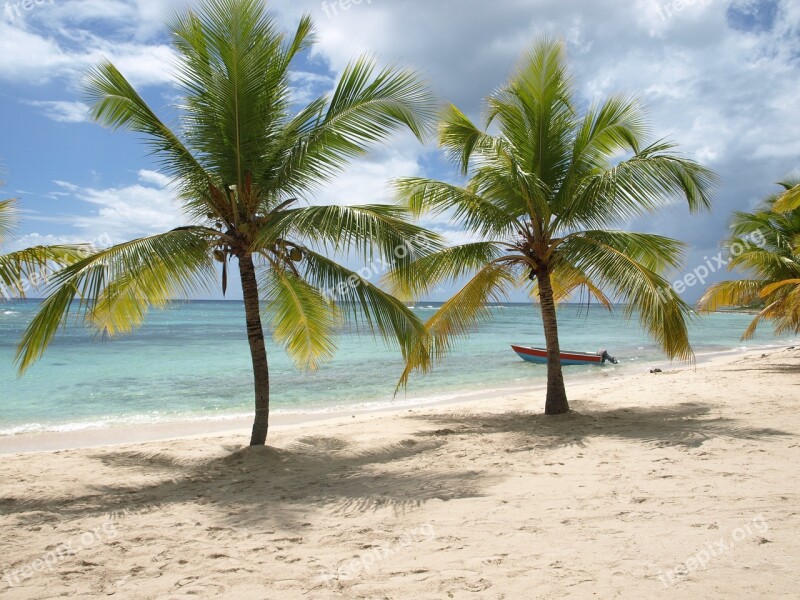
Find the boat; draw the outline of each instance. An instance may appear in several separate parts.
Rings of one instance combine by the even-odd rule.
[[[599,365],[609,362],[613,364],[618,364],[618,360],[614,357],[610,356],[606,350],[601,350],[595,353],[579,352],[571,352],[561,351],[560,356],[562,365],[587,365],[594,364]],[[520,358],[526,361],[536,363],[543,364],[547,364],[547,350],[543,348],[528,346],[512,345],[510,345]]]

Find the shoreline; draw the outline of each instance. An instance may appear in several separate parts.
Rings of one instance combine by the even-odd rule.
[[[197,419],[189,418],[139,424],[129,423],[62,431],[47,430],[0,436],[0,456],[45,452],[208,437],[219,437],[235,435],[248,436],[253,416],[243,416],[225,416]],[[492,386],[472,391],[458,390],[432,397],[426,396],[393,402],[381,403],[363,402],[352,407],[337,407],[331,410],[292,412],[274,412],[270,419],[270,432],[299,428],[308,425],[320,425],[336,423],[342,420],[375,415],[394,415],[410,410],[471,404],[491,398],[540,392],[546,388],[546,379],[532,385]],[[627,379],[643,373],[652,368],[673,371],[692,369],[755,352],[781,351],[792,345],[770,344],[753,348],[722,350],[697,354],[695,364],[676,364],[665,360],[648,363],[623,363],[618,370],[580,373],[570,376],[569,370],[565,371],[568,396],[570,392],[612,378]]]

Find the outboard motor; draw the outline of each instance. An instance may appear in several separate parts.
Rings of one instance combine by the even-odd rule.
[[[601,362],[604,363],[607,361],[613,364],[618,364],[618,360],[614,357],[610,356],[606,350],[602,350],[601,353],[601,358],[602,358]]]

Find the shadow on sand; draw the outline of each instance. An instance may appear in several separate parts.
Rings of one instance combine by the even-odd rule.
[[[143,475],[157,481],[148,484],[95,486],[93,493],[67,499],[45,499],[0,497],[0,514],[15,515],[22,521],[39,522],[58,519],[109,515],[113,520],[178,504],[196,504],[215,509],[225,525],[241,527],[265,522],[289,529],[301,529],[309,513],[322,508],[344,514],[377,510],[388,507],[399,513],[412,509],[432,499],[448,500],[480,496],[482,487],[495,480],[496,476],[475,471],[424,472],[403,462],[435,450],[445,444],[444,440],[405,439],[400,442],[366,450],[354,449],[346,439],[324,436],[308,436],[297,440],[285,448],[224,447],[225,456],[199,462],[177,458],[167,453],[112,451],[98,453],[90,457],[114,469],[127,469],[138,479]],[[229,510],[234,500],[236,511]]]
[[[586,440],[595,437],[613,438],[656,446],[675,446],[698,447],[708,440],[716,438],[729,438],[753,440],[765,437],[786,436],[791,434],[777,430],[742,426],[736,420],[711,416],[712,405],[688,402],[675,405],[650,408],[624,408],[581,412],[584,403],[575,402],[576,410],[561,416],[545,416],[539,413],[522,412],[492,413],[446,413],[413,417],[434,424],[438,429],[418,435],[477,435],[493,433],[512,434],[521,451],[545,447],[584,446]]]
[[[221,456],[201,461],[182,459],[167,452],[155,453],[108,450],[90,456],[110,468],[130,471],[132,477],[147,478],[144,484],[96,486],[92,492],[67,499],[0,498],[0,513],[14,515],[22,524],[59,519],[108,515],[114,519],[183,504],[211,509],[222,525],[241,527],[270,524],[297,531],[307,525],[312,512],[322,509],[345,515],[388,508],[400,513],[435,499],[446,500],[481,496],[483,490],[504,478],[503,473],[461,469],[423,469],[419,465],[433,464],[452,441],[463,436],[486,437],[508,452],[581,446],[594,437],[613,438],[646,445],[696,447],[713,438],[757,439],[789,435],[777,430],[745,427],[730,419],[712,416],[710,406],[691,402],[668,407],[605,410],[580,412],[584,405],[575,403],[579,411],[556,417],[520,412],[498,414],[464,413],[416,414],[405,418],[420,422],[420,430],[411,438],[376,448],[361,449],[346,439],[321,435],[303,437],[284,448],[223,447]]]

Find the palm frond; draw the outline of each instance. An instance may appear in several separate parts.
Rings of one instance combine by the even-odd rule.
[[[57,268],[72,264],[84,258],[92,252],[92,248],[88,245],[57,245],[53,246],[38,246],[0,255],[0,283],[25,297],[28,286],[37,290],[47,283]]]
[[[763,286],[760,291],[760,297],[768,302],[767,306],[759,313],[759,317],[771,319],[774,325],[774,332],[777,337],[786,332],[800,333],[800,277],[776,282]],[[745,333],[742,339],[748,339],[754,334],[757,323],[753,322]]]
[[[6,199],[0,201],[0,244],[6,242],[17,223],[18,216],[17,203],[16,199]]]
[[[277,342],[283,345],[287,353],[299,367],[315,371],[321,362],[332,358],[336,349],[335,337],[340,321],[334,303],[317,289],[296,275],[281,269],[270,269],[261,279],[261,287],[267,302],[264,309],[272,316],[273,336]]]
[[[800,184],[796,184],[781,195],[774,204],[773,208],[774,212],[785,213],[800,209]]]
[[[406,360],[406,366],[398,384],[398,389],[405,387],[412,372],[418,370],[424,373],[430,370],[435,362],[441,361],[450,352],[456,340],[463,339],[473,332],[477,324],[490,318],[491,312],[488,303],[507,301],[507,291],[514,283],[513,274],[506,265],[488,264],[479,270],[460,290],[441,306],[431,318],[425,323],[424,334],[417,337],[413,347]]]
[[[512,215],[469,188],[463,188],[452,184],[424,178],[415,177],[395,180],[393,186],[397,197],[411,210],[413,215],[418,217],[426,213],[436,217],[443,214],[451,215],[453,221],[460,224],[466,229],[484,235],[499,237],[511,236],[521,226]]]
[[[408,209],[400,206],[375,204],[355,206],[315,206],[286,210],[274,216],[269,224],[253,242],[253,249],[258,250],[271,244],[277,235],[296,238],[327,247],[334,252],[345,253],[357,252],[367,263],[380,257],[394,264],[400,265],[443,248],[442,237],[408,221]]]
[[[604,227],[652,212],[669,205],[676,197],[683,196],[692,212],[709,208],[718,179],[713,172],[694,161],[671,152],[673,144],[658,142],[643,149],[631,158],[585,179],[583,184],[575,194],[570,204],[557,220],[559,227]]]
[[[513,149],[513,170],[505,169],[521,182],[527,192],[526,200],[531,211],[548,221],[551,213],[550,202],[569,168],[576,118],[573,102],[572,82],[568,71],[562,42],[544,36],[523,58],[516,72],[505,86],[488,98],[487,124],[495,122],[508,146]],[[495,171],[501,165],[495,162]]]
[[[584,115],[580,126],[576,128],[570,164],[563,181],[558,190],[554,201],[559,207],[556,211],[569,213],[577,209],[575,205],[575,196],[588,179],[600,173],[607,168],[617,155],[627,153],[637,154],[648,132],[640,100],[626,95],[616,95],[590,107]]]
[[[551,286],[553,290],[553,300],[557,305],[572,299],[578,290],[584,289],[605,308],[610,311],[612,307],[612,302],[600,287],[596,286],[585,272],[560,259],[550,272]],[[530,288],[530,298],[539,301],[539,289],[537,280]],[[523,272],[524,280],[518,282],[523,285],[529,282],[528,272]]]
[[[93,119],[104,126],[114,129],[125,129],[144,134],[162,168],[182,186],[184,197],[193,198],[199,190],[205,190],[211,178],[189,150],[172,130],[163,123],[117,68],[108,61],[101,63],[88,74],[85,89],[91,105],[90,114]]]
[[[290,101],[287,70],[290,60],[285,54],[297,51],[292,43],[288,46],[275,18],[267,9],[265,4],[257,0],[210,0],[174,21],[171,27],[179,57],[177,65],[178,79],[185,94],[185,109],[182,116],[187,143],[224,185],[244,186],[246,173],[255,174],[257,185],[261,157],[267,154],[273,142],[270,135],[264,135],[286,118]],[[301,23],[301,33],[308,22],[305,17]],[[245,204],[240,210],[245,213],[252,208]]]
[[[788,279],[781,281],[775,282],[764,286],[760,291],[760,297],[765,298],[784,288],[788,286],[800,286],[800,279]]]
[[[658,273],[665,273],[682,265],[687,244],[665,236],[625,231],[603,230],[585,230],[566,237],[565,243],[574,237],[590,239],[624,254],[630,259],[650,271]],[[560,252],[557,246],[556,253]]]
[[[469,118],[454,105],[450,104],[446,107],[441,116],[439,130],[439,142],[446,155],[459,169],[462,175],[468,174],[471,159],[474,153],[482,154],[487,153],[491,154],[498,151],[498,145],[501,141],[478,128]]]
[[[768,249],[750,245],[742,238],[731,238],[727,244],[728,248],[737,244],[735,240],[739,239],[741,246],[746,250],[735,256],[730,256],[728,264],[729,270],[739,269],[745,272],[760,276],[767,282],[796,276],[800,276],[800,263],[791,256],[784,252],[776,252]]]
[[[759,300],[761,291],[764,281],[743,279],[718,282],[709,287],[697,303],[698,309],[705,312],[712,312],[724,307],[736,307],[752,305]]]
[[[787,332],[800,333],[800,286],[795,285],[787,293],[780,294],[776,299],[774,293],[770,297],[770,301],[755,317],[742,336],[743,341],[751,339],[755,334],[758,327],[762,321],[767,319],[772,321],[775,336],[779,336]]]
[[[386,139],[401,128],[409,128],[421,141],[429,135],[436,112],[436,103],[424,80],[418,73],[392,65],[379,70],[374,60],[362,56],[347,66],[331,96],[320,97],[288,123],[286,130],[292,134],[283,137],[279,146],[281,159],[274,182],[281,181],[281,190],[299,195],[314,188],[342,170],[352,158],[364,155],[369,147]]]
[[[669,264],[674,260],[675,247],[661,252],[659,248],[645,243],[634,243],[632,238],[623,235],[610,237],[583,235],[572,237],[563,243],[559,250],[566,260],[585,273],[593,283],[602,289],[610,289],[626,303],[625,314],[628,319],[637,312],[640,324],[671,359],[692,360],[694,356],[689,342],[687,322],[691,314],[690,308],[659,273],[648,267]],[[623,242],[618,248],[618,242]]]
[[[406,359],[415,341],[424,331],[422,323],[405,304],[390,294],[384,291],[354,271],[318,253],[308,250],[303,265],[303,277],[325,295],[336,301],[345,322],[360,330],[365,326],[374,335],[381,335],[385,340],[395,342]]]
[[[375,62],[363,55],[346,67],[333,94],[324,120],[326,125],[345,138],[359,144],[369,143],[384,140],[388,133],[402,125],[410,129],[421,142],[430,133],[431,125],[435,117],[436,105],[424,79],[417,73],[391,66],[378,71]]]
[[[47,290],[47,296],[36,315],[23,334],[15,357],[21,373],[27,370],[44,352],[59,328],[67,322],[71,311],[77,310],[87,325],[111,335],[129,331],[142,322],[150,306],[162,308],[175,298],[206,290],[216,274],[208,254],[209,246],[207,229],[183,228],[166,233],[136,240],[101,250],[55,273]]]
[[[729,254],[728,265],[729,270],[737,269],[747,274],[750,279],[722,282],[711,286],[700,300],[699,306],[704,310],[714,310],[720,306],[763,306],[745,331],[742,339],[750,339],[764,320],[772,320],[776,336],[791,331],[800,332],[800,256],[797,251],[800,238],[800,210],[780,211],[780,203],[786,196],[772,195],[761,202],[753,212],[735,212],[731,224],[731,235],[724,241],[723,246]],[[798,185],[797,177],[779,184],[789,193]]]
[[[391,293],[405,300],[423,298],[441,284],[454,283],[460,279],[483,268],[503,255],[503,250],[499,242],[487,241],[449,247],[419,258],[404,266],[397,266],[384,278]]]

